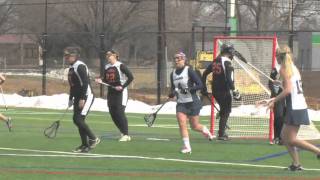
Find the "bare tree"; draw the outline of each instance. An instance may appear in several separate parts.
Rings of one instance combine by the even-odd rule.
[[[3,34],[8,32],[14,29],[15,26],[13,22],[14,22],[16,18],[16,14],[14,12],[14,7],[11,3],[10,0],[5,0],[0,2],[0,34]]]

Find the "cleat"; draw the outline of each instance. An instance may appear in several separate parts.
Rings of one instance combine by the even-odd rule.
[[[90,149],[88,146],[84,145],[81,145],[74,150],[73,151],[73,152],[78,153],[88,153]]]
[[[317,159],[320,160],[320,154],[317,154]]]
[[[230,138],[226,135],[222,135],[224,136],[218,136],[217,140],[228,141],[229,139]]]
[[[204,137],[208,139],[210,141],[211,141],[215,138],[214,137],[209,131],[208,135],[207,133],[202,133]]]
[[[119,142],[126,142],[131,141],[131,137],[127,135],[123,135],[119,140]]]
[[[285,170],[296,171],[302,171],[303,169],[301,165],[296,165],[298,166],[291,164],[293,165],[288,166],[290,167],[285,168]]]
[[[89,146],[91,150],[92,149],[96,147],[101,141],[100,138],[97,137],[95,140],[91,140],[90,138],[89,142]]]
[[[6,122],[7,127],[8,127],[10,133],[12,130],[12,121],[11,117],[8,117],[7,121]]]
[[[180,152],[183,154],[191,154],[192,150],[191,152],[191,148],[188,148],[184,146],[181,150]]]

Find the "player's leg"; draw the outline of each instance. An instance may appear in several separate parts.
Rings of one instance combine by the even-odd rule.
[[[192,129],[195,131],[201,132],[204,136],[210,140],[212,140],[214,137],[211,133],[207,127],[201,124],[200,125],[199,118],[200,111],[202,107],[202,106],[200,101],[195,101],[191,104],[190,111],[188,114],[190,124]]]
[[[191,153],[191,148],[187,126],[188,117],[187,116],[188,109],[186,108],[185,104],[180,104],[178,103],[176,107],[176,117],[178,122],[180,134],[184,144],[181,150],[181,153]]]
[[[215,98],[220,107],[220,114],[219,125],[218,136],[218,140],[228,140],[228,137],[225,131],[230,112],[231,112],[231,106],[232,98],[230,93],[220,93],[222,94],[217,94],[216,93]]]
[[[283,142],[287,149],[289,154],[293,160],[292,165],[288,166],[289,170],[295,171],[295,167],[299,167],[301,166],[300,163],[298,152],[294,144],[294,142],[296,139],[297,134],[298,132],[299,126],[294,126],[286,124],[283,127],[281,135],[282,137]]]
[[[119,141],[123,142],[127,141],[131,141],[131,137],[128,134],[128,122],[127,118],[125,114],[125,106],[121,105],[118,107],[117,108],[117,117],[118,115],[117,122],[118,120],[120,130],[123,135],[120,139]]]
[[[86,97],[84,106],[83,107],[81,110],[81,117],[79,118],[79,122],[81,127],[85,132],[89,139],[89,147],[91,148],[95,148],[97,144],[101,143],[100,142],[100,139],[97,137],[95,135],[86,122],[87,121],[85,121],[88,114],[94,101],[94,98],[92,94]]]

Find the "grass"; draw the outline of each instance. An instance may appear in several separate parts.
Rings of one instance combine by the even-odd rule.
[[[9,133],[4,124],[0,131],[0,139],[1,143],[0,152],[1,163],[0,168],[0,179],[78,179],[164,179],[317,179],[320,173],[319,162],[312,153],[304,151],[300,152],[302,165],[306,168],[316,170],[308,170],[301,172],[292,172],[284,171],[283,167],[290,165],[291,161],[283,146],[269,145],[267,140],[256,140],[234,139],[228,142],[214,141],[210,142],[202,137],[201,133],[191,132],[191,143],[193,150],[192,155],[184,155],[179,153],[182,144],[175,117],[170,115],[157,115],[156,127],[148,128],[144,123],[142,114],[128,114],[130,132],[134,141],[121,143],[117,141],[119,137],[119,132],[115,127],[108,113],[98,112],[91,112],[88,117],[87,122],[96,134],[102,137],[102,142],[88,154],[76,154],[69,153],[81,143],[77,130],[73,124],[71,118],[72,113],[68,112],[67,116],[62,120],[57,137],[53,139],[47,139],[43,134],[43,130],[60,117],[63,111],[59,111],[43,109],[32,109],[22,108],[20,109],[9,109],[5,114],[13,117],[14,123],[14,132]],[[202,123],[207,123],[206,118],[203,117]],[[148,138],[155,138],[163,140],[148,140]],[[320,124],[315,123],[319,129]],[[313,143],[319,144],[320,140]],[[58,152],[46,152],[48,151],[60,151]]]

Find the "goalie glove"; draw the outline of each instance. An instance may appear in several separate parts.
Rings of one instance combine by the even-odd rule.
[[[232,91],[233,99],[237,101],[240,101],[241,100],[241,96],[238,90],[236,89]]]

